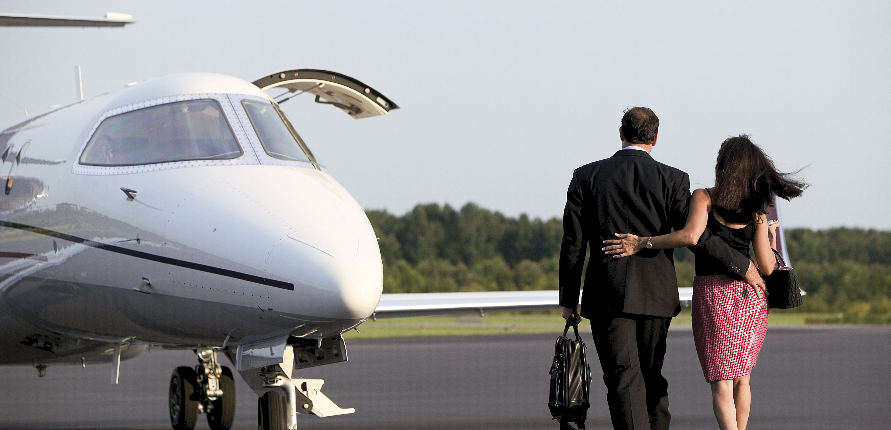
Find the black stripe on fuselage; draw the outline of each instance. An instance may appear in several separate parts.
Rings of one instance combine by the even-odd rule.
[[[71,242],[80,244],[94,248],[142,259],[219,275],[273,287],[293,291],[295,286],[291,283],[251,275],[226,269],[171,258],[102,243],[42,228],[6,221],[0,221],[0,226],[11,228],[57,238]]]

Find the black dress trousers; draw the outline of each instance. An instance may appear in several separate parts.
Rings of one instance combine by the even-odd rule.
[[[666,339],[671,318],[646,316],[629,314],[617,314],[591,318],[593,336],[603,372],[603,379],[608,391],[607,397],[613,429],[637,429],[668,430],[671,416],[668,410],[668,382],[661,374],[666,350]]]

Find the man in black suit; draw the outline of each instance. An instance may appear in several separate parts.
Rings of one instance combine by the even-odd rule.
[[[684,228],[690,198],[689,177],[686,173],[656,161],[649,155],[657,140],[658,119],[650,108],[636,107],[625,111],[619,132],[623,148],[610,158],[590,163],[575,170],[568,190],[563,222],[564,230],[560,258],[560,304],[564,307],[563,318],[568,318],[579,302],[581,277],[588,243],[591,253],[584,279],[584,290],[580,315],[591,320],[593,337],[603,371],[612,423],[615,429],[669,429],[667,382],[661,373],[666,347],[666,336],[671,320],[680,310],[672,250],[646,249],[629,257],[616,259],[602,251],[604,240],[614,238],[614,233],[632,233],[642,237],[662,235]],[[739,277],[754,285],[763,282],[748,258],[730,247],[706,229],[697,247],[723,263]]]

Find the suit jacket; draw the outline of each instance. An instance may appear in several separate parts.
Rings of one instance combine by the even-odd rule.
[[[667,317],[676,316],[680,309],[672,250],[644,250],[631,256],[615,259],[601,251],[603,239],[614,238],[614,233],[631,233],[641,236],[658,236],[682,229],[685,225],[690,197],[689,176],[684,172],[656,161],[644,150],[620,150],[610,158],[588,164],[575,170],[569,186],[563,220],[564,233],[560,257],[560,305],[574,308],[578,303],[586,249],[590,242],[591,253],[584,280],[581,315],[589,318],[602,313],[623,313]],[[706,230],[697,246],[723,264],[741,280],[750,261]]]

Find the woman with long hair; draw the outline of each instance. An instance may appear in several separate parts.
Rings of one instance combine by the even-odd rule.
[[[766,213],[776,196],[788,200],[801,195],[807,184],[793,178],[791,174],[778,172],[770,158],[745,135],[725,139],[720,148],[715,169],[715,187],[708,189],[698,189],[693,192],[686,224],[683,229],[663,236],[641,237],[631,234],[616,234],[617,239],[604,241],[604,252],[618,259],[648,248],[662,249],[694,246],[706,228],[727,242],[731,247],[748,256],[750,244],[754,250],[760,273],[770,275],[777,264],[773,252],[777,222],[767,220]],[[695,345],[705,379],[710,383],[714,413],[721,430],[744,430],[747,425],[751,401],[749,378],[756,361],[766,333],[768,318],[768,306],[764,290],[731,277],[727,268],[705,253],[696,252],[692,313]]]

